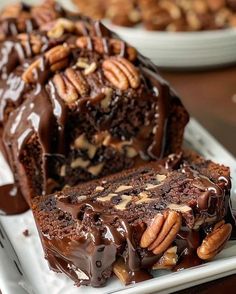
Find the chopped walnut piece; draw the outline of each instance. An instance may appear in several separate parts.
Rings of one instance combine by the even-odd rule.
[[[60,169],[60,176],[63,177],[66,175],[66,165],[62,165]]]
[[[92,62],[92,63],[88,65],[89,66],[84,69],[84,74],[87,75],[88,75],[96,71],[97,67],[97,64],[94,62]]]
[[[89,160],[85,160],[81,158],[76,158],[76,159],[72,161],[70,166],[71,166],[72,169],[79,168],[77,167],[84,168],[85,168],[89,166],[90,162]]]
[[[115,193],[117,193],[129,190],[133,188],[133,186],[130,186],[122,185],[118,187],[115,191]]]
[[[95,176],[98,176],[102,170],[104,165],[104,163],[100,163],[94,166],[91,166],[88,168],[88,172]]]
[[[121,200],[119,204],[114,206],[116,207],[115,208],[119,210],[125,210],[127,205],[131,202],[132,198],[132,195],[121,195]]]
[[[103,109],[107,109],[110,105],[112,97],[113,91],[113,89],[108,87],[104,87],[106,88],[102,88],[102,92],[105,96],[103,100],[101,102],[101,106]]]
[[[127,157],[132,158],[136,157],[138,154],[138,153],[135,148],[134,148],[130,146],[131,147],[127,146],[129,147],[125,147],[125,149]]]
[[[95,189],[96,192],[100,192],[104,191],[104,187],[101,186],[97,186]]]
[[[107,201],[111,201],[111,198],[118,195],[119,194],[112,193],[110,193],[106,196],[99,197],[96,199],[103,202]]]
[[[152,200],[147,193],[143,192],[142,192],[138,194],[139,200],[138,200],[134,203],[139,204],[140,204],[151,201]]]
[[[77,149],[87,150],[88,156],[91,160],[95,155],[97,150],[96,146],[95,146],[88,141],[85,134],[84,133],[79,136],[79,137],[75,139],[74,143],[74,147]]]

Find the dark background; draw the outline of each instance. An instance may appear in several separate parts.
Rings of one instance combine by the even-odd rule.
[[[169,72],[162,70],[162,74],[178,92],[182,99],[191,116],[195,117],[202,125],[216,137],[219,142],[223,145],[236,157],[236,66],[233,67],[208,71],[194,72]]]

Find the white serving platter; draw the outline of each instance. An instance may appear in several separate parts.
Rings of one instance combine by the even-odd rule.
[[[139,294],[150,293],[170,293],[176,291],[229,275],[236,273],[236,241],[230,241],[222,252],[217,257],[214,261],[189,269],[174,273],[167,271],[156,271],[153,279],[132,286],[124,287],[116,278],[112,278],[104,288],[100,288],[82,287],[78,288],[73,285],[73,282],[63,275],[54,273],[48,269],[47,263],[43,256],[43,252],[34,222],[31,211],[29,211],[23,214],[15,216],[1,216],[0,221],[16,253],[15,255],[11,249],[9,244],[1,248],[1,240],[3,241],[0,233],[0,288],[3,294],[24,294],[28,293],[41,294],[82,294],[86,292],[87,294],[102,293],[122,293],[126,294],[131,293]],[[202,154],[207,158],[211,159],[217,162],[223,163],[231,167],[233,183],[232,194],[232,199],[234,207],[236,207],[236,161],[213,137],[194,120],[192,119],[187,128],[185,134],[185,143]],[[11,176],[5,167],[2,157],[0,157],[0,184],[8,184],[11,180]],[[22,233],[28,228],[30,236],[26,238]],[[19,268],[23,275],[18,272],[17,267]],[[6,257],[9,253],[11,258]]]

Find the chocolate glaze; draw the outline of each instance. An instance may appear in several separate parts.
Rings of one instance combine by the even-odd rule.
[[[215,183],[205,176],[199,174],[199,173],[188,167],[183,167],[182,172],[187,174],[188,178],[193,181],[193,185],[203,191],[199,198],[198,196],[197,205],[200,212],[201,210],[201,214],[206,214],[211,217],[215,215],[218,219],[222,219],[226,215],[229,201],[229,197],[225,197],[228,193],[230,186],[230,178],[224,178],[224,183],[227,183],[222,186],[220,182],[222,181],[222,176],[219,177],[217,183]]]
[[[198,247],[200,244],[200,236],[198,231],[190,230],[184,230],[186,231],[181,231],[178,233],[176,242],[178,247],[179,253],[179,258],[178,263],[174,268],[173,270],[176,271],[182,270],[188,268],[202,264],[203,262],[197,255],[196,251]]]
[[[74,240],[64,238],[60,240],[54,239],[48,239],[46,235],[42,235],[43,241],[48,253],[47,257],[52,269],[59,269],[68,274],[68,270],[63,265],[63,260],[73,260],[74,274],[70,273],[70,277],[78,283],[78,279],[80,279],[79,284],[90,284],[95,287],[103,285],[111,274],[113,263],[117,260],[117,255],[124,251],[123,256],[126,265],[127,265],[128,276],[127,284],[137,283],[153,277],[147,272],[140,269],[141,262],[134,239],[137,233],[138,227],[132,226],[124,219],[117,215],[102,214],[103,208],[98,203],[88,202],[83,202],[78,205],[66,204],[61,198],[57,203],[57,208],[70,213],[76,220],[83,207],[84,211],[83,219],[96,219],[97,224],[92,228],[79,228],[76,233],[79,237]],[[149,265],[155,262],[157,258],[153,258],[151,262],[149,259]],[[58,256],[55,260],[54,255],[56,251]],[[91,252],[88,252],[87,248],[93,248]],[[111,224],[116,220],[116,226]],[[75,271],[78,274],[75,278]],[[100,211],[101,216],[98,215]]]
[[[9,19],[5,19],[0,22],[1,29],[5,36],[15,36],[20,33],[22,33],[22,30],[19,30],[18,21],[18,19],[14,18],[7,18]],[[35,29],[38,27],[34,19],[33,18],[29,18],[25,20],[25,27],[23,31],[23,32],[30,33]]]
[[[13,184],[10,184],[6,185],[0,186],[0,214],[8,214],[8,215],[21,213],[27,210],[28,209],[28,205],[25,200],[20,191],[17,185]]]
[[[53,142],[56,138],[57,134],[55,134],[56,124],[55,116],[53,114],[53,108],[48,97],[48,92],[43,88],[38,91],[37,89],[32,95],[22,106],[19,111],[15,112],[10,119],[14,119],[14,122],[9,130],[9,132],[5,133],[4,138],[5,145],[7,149],[11,164],[12,171],[15,171],[18,160],[24,160],[27,154],[21,152],[21,150],[25,150],[26,145],[32,137],[36,136],[42,149],[42,167],[41,165],[42,172],[44,179],[42,183],[42,189],[41,193],[45,193],[46,189],[47,169],[46,154],[50,154],[57,151]],[[21,177],[27,177],[26,171],[22,171]],[[25,190],[31,191],[30,186],[21,188]],[[11,141],[12,135],[18,140]],[[21,124],[21,119],[25,119],[25,123]],[[37,169],[41,167],[35,166],[34,168]],[[13,150],[12,154],[9,150]],[[18,182],[21,186],[21,181]]]

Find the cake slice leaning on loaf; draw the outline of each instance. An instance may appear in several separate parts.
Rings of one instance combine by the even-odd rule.
[[[165,159],[107,177],[64,190],[51,195],[33,198],[32,208],[46,257],[52,270],[65,273],[78,285],[103,286],[113,272],[126,284],[142,281],[151,277],[150,269],[172,269],[176,270],[200,264],[215,257],[223,248],[230,236],[232,227],[230,223],[225,223],[224,219],[229,209],[229,202],[231,182],[229,169],[204,159],[192,152],[181,154],[173,154]]]
[[[24,90],[20,95],[21,105],[12,111],[4,127],[3,140],[5,145],[12,170],[24,196],[29,203],[33,196],[50,193],[63,188],[66,184],[70,186],[139,165],[145,162],[158,159],[173,152],[178,152],[181,148],[185,126],[188,121],[188,115],[180,100],[166,82],[159,75],[156,66],[139,54],[135,49],[119,39],[101,24],[97,21],[90,30],[93,35],[68,37],[68,31],[63,44],[51,44],[51,48],[18,67],[16,71],[23,73],[16,78]],[[10,75],[6,87],[11,84]]]

